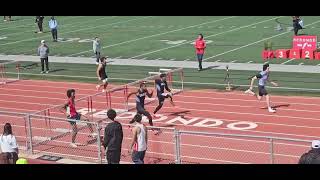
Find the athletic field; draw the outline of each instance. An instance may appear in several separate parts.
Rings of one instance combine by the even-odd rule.
[[[103,46],[103,54],[115,58],[119,57],[123,58],[142,59],[162,59],[182,61],[190,61],[195,59],[194,50],[192,43],[196,38],[198,33],[203,33],[208,45],[204,60],[211,62],[216,62],[262,63],[261,52],[263,50],[265,42],[270,40],[274,45],[273,49],[288,48],[292,47],[292,40],[293,32],[289,30],[292,26],[291,17],[287,16],[177,16],[170,17],[168,16],[93,16],[67,16],[55,17],[58,21],[59,25],[58,35],[60,39],[58,43],[53,43],[51,34],[48,28],[48,21],[50,17],[45,17],[44,24],[44,29],[45,33],[41,34],[34,33],[36,30],[36,24],[34,24],[34,17],[24,16],[13,17],[13,22],[0,22],[0,53],[5,54],[16,54],[35,55],[37,46],[42,39],[46,39],[51,49],[51,55],[60,56],[79,56],[92,57],[92,40],[96,35],[101,38]],[[300,31],[300,34],[318,35],[320,26],[320,18],[317,16],[307,16],[303,18],[306,29]],[[297,64],[304,65],[319,65],[320,61],[287,60],[275,60],[271,63]],[[276,28],[280,24],[283,31],[277,31]]]
[[[150,133],[145,163],[152,164],[186,163],[195,164],[203,163],[262,164],[296,164],[300,156],[310,148],[310,141],[319,137],[320,87],[320,73],[316,72],[320,66],[320,61],[286,59],[282,60],[271,60],[271,80],[279,83],[279,87],[266,87],[271,96],[272,106],[276,109],[277,113],[268,113],[265,101],[257,101],[256,97],[250,96],[242,92],[248,88],[250,78],[258,73],[258,69],[253,69],[247,64],[262,66],[261,52],[265,42],[270,41],[274,44],[273,49],[291,48],[293,32],[289,29],[293,26],[290,16],[207,16],[199,17],[177,16],[102,16],[72,16],[56,17],[59,23],[58,42],[53,42],[48,26],[49,17],[45,17],[43,34],[34,33],[37,29],[33,17],[13,16],[13,22],[0,22],[0,55],[25,55],[21,61],[8,62],[12,56],[0,56],[0,127],[9,121],[12,125],[21,151],[30,159],[36,159],[43,155],[55,155],[62,158],[54,163],[88,163],[105,163],[105,153],[101,146],[101,138],[90,138],[87,122],[80,122],[77,141],[82,145],[75,147],[70,146],[71,133],[70,124],[61,108],[66,102],[66,90],[72,88],[76,89],[77,110],[95,126],[94,132],[101,135],[106,124],[106,111],[111,108],[118,111],[118,119],[124,126],[124,138],[120,163],[131,163],[131,157],[127,149],[132,139],[132,133],[128,123],[135,114],[135,97],[127,98],[128,93],[135,92],[142,79],[148,81],[148,88],[155,91],[153,82],[157,75],[151,77],[150,72],[157,74],[161,69],[168,74],[168,83],[174,94],[175,107],[171,106],[167,100],[164,106],[153,119],[155,126],[164,130],[159,134]],[[204,71],[198,72],[196,68],[173,67],[169,70],[163,70],[165,63],[178,61],[184,64],[195,62],[195,52],[192,44],[200,32],[208,43],[204,61],[209,62],[225,62],[230,63],[229,80],[225,79],[227,71],[218,66],[205,66]],[[101,38],[103,49],[103,54],[110,57],[107,67],[109,84],[106,92],[97,91],[95,87],[98,82],[92,49],[92,39],[97,36]],[[50,74],[40,74],[40,63],[35,55],[38,45],[43,38],[50,47]],[[318,35],[320,24],[320,18],[315,16],[303,17],[305,28],[300,34]],[[147,98],[146,110],[152,113],[158,104],[157,97]],[[140,63],[133,66],[113,64],[116,60],[134,62],[138,59]],[[272,71],[273,67],[284,67],[276,64],[284,64],[291,72]],[[232,69],[238,63],[243,63],[247,70]],[[232,84],[233,91],[225,91],[227,80]],[[55,55],[72,61],[53,61]],[[88,60],[87,64],[81,63],[82,58]],[[282,31],[277,30],[280,24]],[[144,117],[143,122],[149,122]],[[297,71],[303,69],[302,73]]]

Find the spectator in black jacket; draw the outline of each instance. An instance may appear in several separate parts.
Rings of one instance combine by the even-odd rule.
[[[119,164],[120,162],[121,153],[121,149],[123,137],[123,133],[122,126],[119,122],[115,121],[115,119],[117,115],[115,111],[116,110],[110,109],[107,113],[108,118],[113,122],[109,123],[105,129],[105,133],[104,138],[103,145],[106,151],[106,158],[108,162],[108,164]]]
[[[43,22],[44,16],[36,16],[36,18],[35,22],[38,26],[39,30],[38,33],[43,33]]]
[[[299,164],[320,164],[320,140],[314,140],[312,143],[312,149],[308,152],[302,155],[299,161]]]
[[[298,31],[302,29],[303,29],[300,23],[301,19],[300,20],[300,16],[292,16],[293,21],[293,25],[294,35],[297,36],[298,36]]]

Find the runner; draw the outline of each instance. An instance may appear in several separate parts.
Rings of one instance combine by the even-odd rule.
[[[76,123],[75,120],[78,121],[78,120],[85,121],[90,121],[87,119],[83,119],[80,113],[77,112],[75,106],[75,90],[73,89],[68,89],[67,92],[68,101],[63,108],[65,110],[66,110],[67,119],[68,119],[71,125],[72,129],[72,141],[70,145],[73,147],[76,147],[81,144],[75,142],[78,131],[79,131]],[[91,133],[90,137],[96,137],[97,135],[98,134],[94,133],[92,125],[89,122],[87,125]]]
[[[128,95],[127,99],[129,99],[130,96],[134,94],[136,95],[136,104],[137,114],[139,115],[143,115],[147,117],[149,121],[149,125],[152,126],[153,126],[152,117],[148,111],[146,111],[144,106],[145,104],[145,98],[146,94],[150,99],[153,95],[153,90],[150,94],[146,86],[146,83],[144,82],[140,84],[140,87],[137,92],[133,92]],[[151,129],[154,133],[154,135],[158,135],[162,132],[160,128],[151,128]],[[135,122],[135,119],[132,119],[129,123],[131,124]]]
[[[270,101],[270,97],[265,87],[266,83],[269,82],[274,86],[278,86],[278,84],[274,82],[269,80],[269,76],[270,70],[269,64],[264,64],[263,67],[263,71],[262,71],[258,74],[255,76],[251,78],[251,82],[250,87],[245,93],[254,95],[255,96],[256,96],[259,101],[261,100],[263,96],[265,96],[268,109],[269,112],[274,113],[276,112],[276,110],[272,108]],[[258,95],[257,95],[252,91],[253,89],[253,84],[256,79],[258,79]]]
[[[147,112],[144,106],[145,104],[145,98],[147,95],[150,99],[153,95],[153,90],[150,94],[146,86],[146,83],[144,82],[140,84],[140,88],[135,92],[130,93],[127,98],[128,100],[129,98],[129,97],[135,94],[136,96],[136,109],[138,114],[141,114],[147,117],[149,121],[150,126],[153,126],[152,117],[148,111]]]
[[[169,88],[166,79],[166,74],[161,74],[160,77],[160,79],[156,79],[155,81],[156,85],[157,93],[159,104],[154,111],[154,115],[161,109],[164,103],[164,101],[166,98],[170,98],[170,101],[173,106],[174,106],[171,90]],[[165,89],[170,93],[164,93],[164,89]]]
[[[108,85],[108,77],[106,73],[106,61],[107,57],[101,57],[100,60],[101,63],[99,64],[96,72],[99,80],[100,81],[103,83],[97,85],[96,88],[99,91],[102,86],[103,88],[102,92],[105,92]]]

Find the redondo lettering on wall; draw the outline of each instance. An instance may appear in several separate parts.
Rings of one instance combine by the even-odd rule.
[[[153,119],[153,122],[161,122],[166,124],[179,125],[185,125],[197,127],[204,127],[208,128],[215,127],[219,127],[225,124],[228,129],[235,130],[249,130],[257,128],[259,126],[255,123],[246,121],[243,121],[228,123],[222,120],[218,119],[209,118],[197,117],[189,117],[188,119],[184,117],[180,116],[170,117],[160,114],[158,114],[158,117]],[[127,124],[136,114],[136,112],[126,112],[125,113],[123,109],[115,109],[118,114],[119,114],[117,118],[118,121],[126,121]],[[96,109],[92,109],[93,117],[98,118],[105,119],[107,116],[107,111],[109,110],[96,111]],[[79,110],[79,113],[85,115],[88,113],[88,109],[84,108]],[[142,121],[146,123],[148,122],[147,116],[146,118],[144,115]]]

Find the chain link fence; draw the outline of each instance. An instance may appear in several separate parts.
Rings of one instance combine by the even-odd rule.
[[[148,126],[148,147],[145,159],[145,163],[150,164],[169,164],[173,163],[178,164],[296,164],[303,153],[309,151],[311,147],[311,140],[304,140],[263,136],[257,136],[238,134],[232,134],[186,131],[178,130],[174,128],[160,127],[161,133]],[[13,131],[19,145],[20,150],[26,151],[29,154],[42,154],[55,155],[66,159],[79,160],[92,163],[106,163],[105,151],[102,145],[105,128],[110,121],[102,117],[93,121],[84,117],[74,125],[75,120],[71,120],[64,118],[31,114],[0,111],[0,126],[3,127],[5,123],[9,123],[13,126]],[[122,119],[119,119],[122,125],[124,134],[122,148],[121,159],[121,163],[132,163],[131,156],[128,152],[132,141],[132,126]],[[74,133],[77,132],[74,141],[71,145]],[[148,122],[145,118],[143,121]]]
[[[28,120],[31,131],[30,138],[30,151],[34,154],[51,154],[68,159],[79,160],[87,162],[97,163],[101,163],[101,145],[100,130],[97,122],[91,122],[84,118],[81,118],[81,120],[67,119],[47,116],[33,115],[29,115]]]
[[[177,146],[179,149],[178,162],[184,164],[258,164],[297,164],[299,159],[302,154],[310,150],[311,146],[311,141],[307,140],[301,140],[285,138],[261,136],[257,136],[236,134],[212,133],[202,132],[182,131],[178,131],[179,144]]]
[[[64,118],[36,115],[26,115],[26,129],[30,128],[30,132],[25,140],[28,145],[30,154],[47,154],[54,155],[68,159],[75,160],[79,160],[92,163],[107,163],[105,155],[106,153],[103,147],[103,139],[106,126],[111,122],[106,119],[102,119],[97,122],[91,122],[84,119],[80,120],[72,120]],[[176,162],[176,144],[174,134],[175,129],[162,127],[157,127],[157,130],[153,130],[153,127],[148,127],[148,147],[145,159],[145,163],[150,164],[168,164]],[[123,131],[123,140],[121,152],[121,163],[131,163],[132,161],[129,153],[130,145],[132,141],[132,131],[133,125],[122,123]]]

